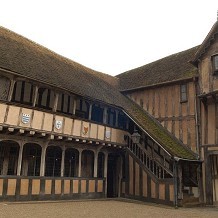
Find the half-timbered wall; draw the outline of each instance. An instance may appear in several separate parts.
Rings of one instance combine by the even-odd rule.
[[[144,168],[142,166],[139,161],[138,161],[130,154],[128,155],[127,156],[127,164],[126,164],[128,175],[128,180],[122,182],[122,195],[126,197],[132,198],[140,200],[148,201],[157,203],[161,203],[173,205],[174,203],[174,182],[172,178],[164,179],[162,180],[158,179],[150,173]]]
[[[179,139],[185,144],[189,146],[193,151],[197,152],[196,125],[195,96],[196,98],[195,89],[195,83],[191,81],[179,84],[175,84],[169,85],[150,88],[142,90],[134,91],[128,95],[131,99],[141,106],[159,121],[165,127],[174,135]],[[187,101],[182,102],[181,97],[181,85],[185,84],[187,85]]]
[[[203,56],[198,66],[199,70],[199,78],[200,92],[202,93],[206,93],[210,92],[215,91],[218,89],[218,74],[213,72],[213,66],[212,59],[213,55],[217,55],[218,53],[218,40],[217,38],[214,42]]]

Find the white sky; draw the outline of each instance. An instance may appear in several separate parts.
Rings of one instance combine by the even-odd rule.
[[[121,73],[148,63],[163,57],[192,47],[202,43],[207,34],[217,19],[218,0],[0,0],[0,25],[24,36],[60,54],[95,70],[114,75]]]

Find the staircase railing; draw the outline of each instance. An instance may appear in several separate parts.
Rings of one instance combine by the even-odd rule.
[[[155,177],[159,179],[172,178],[173,176],[173,168],[171,163],[165,157],[154,152],[155,151],[150,152],[141,144],[134,144],[129,136],[128,137],[128,142],[127,149],[145,166],[148,171],[152,173]]]

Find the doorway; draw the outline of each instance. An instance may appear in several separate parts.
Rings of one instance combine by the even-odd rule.
[[[119,187],[119,169],[118,164],[119,156],[115,154],[109,154],[108,159],[108,163],[107,180],[107,197],[109,198],[113,198],[118,197]]]

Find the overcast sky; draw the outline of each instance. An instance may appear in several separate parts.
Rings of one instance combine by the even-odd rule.
[[[115,75],[140,66],[166,56],[195,46],[201,43],[217,19],[218,0],[0,0],[0,25],[24,36],[60,54],[95,70],[110,74]]]

